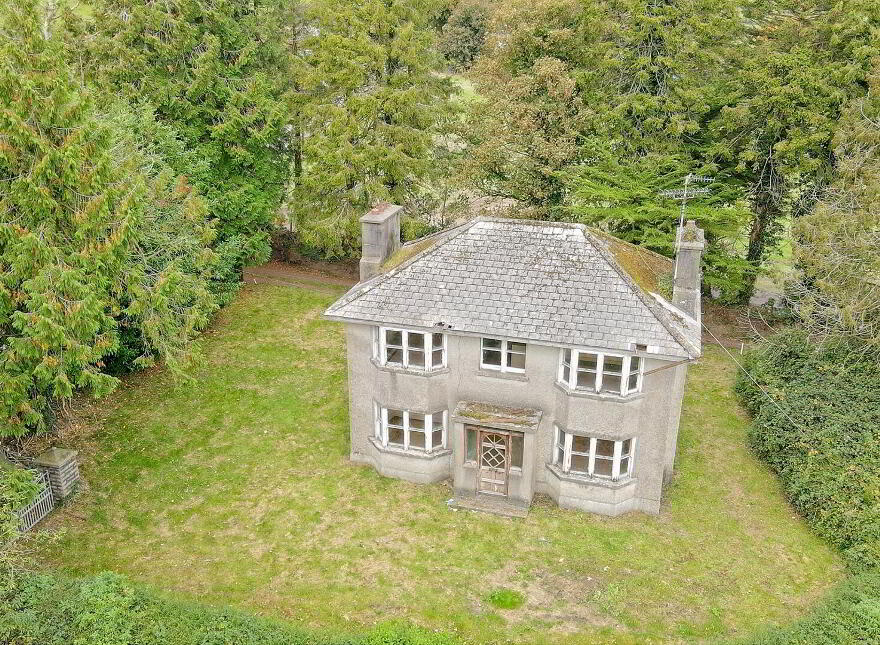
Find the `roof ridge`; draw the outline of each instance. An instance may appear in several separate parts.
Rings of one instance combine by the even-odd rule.
[[[585,232],[585,237],[589,242],[612,267],[666,330],[670,333],[674,340],[694,358],[701,354],[700,349],[694,346],[669,320],[665,309],[659,307],[658,303],[645,292],[620,265],[610,251],[606,250],[588,228]]]
[[[479,221],[479,217],[433,235],[445,234],[446,238],[415,254],[397,266],[385,272],[380,273],[364,282],[359,282],[328,308],[325,313],[330,313],[350,303],[369,292],[375,287],[401,272],[415,262],[438,250],[451,240],[470,228]],[[418,241],[430,238],[432,236],[426,236]]]

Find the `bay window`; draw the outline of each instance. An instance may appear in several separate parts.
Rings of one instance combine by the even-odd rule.
[[[431,452],[444,449],[447,444],[447,411],[428,413],[382,407],[374,401],[374,437],[383,446],[418,452]]]
[[[447,354],[445,333],[425,333],[393,328],[375,327],[373,333],[373,356],[381,365],[399,367],[419,371],[430,371],[446,367]]]
[[[490,338],[481,338],[481,353],[480,368],[508,372],[525,372],[526,343]]]
[[[574,434],[554,425],[553,464],[566,473],[615,480],[631,476],[632,468],[632,461],[635,439],[613,440]]]
[[[640,391],[641,387],[641,370],[642,362],[640,357],[590,352],[566,348],[560,352],[560,362],[557,380],[571,390],[608,393],[624,396]]]

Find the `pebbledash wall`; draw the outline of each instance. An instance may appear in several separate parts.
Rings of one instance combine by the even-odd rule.
[[[524,373],[513,374],[480,369],[480,336],[447,333],[447,368],[424,374],[377,364],[373,356],[371,325],[346,323],[351,428],[351,460],[371,465],[384,475],[424,483],[452,478],[457,493],[474,491],[478,468],[466,463],[464,422],[453,418],[453,412],[460,401],[480,401],[503,406],[534,408],[542,413],[537,429],[524,435],[523,465],[521,473],[510,473],[509,498],[530,504],[534,493],[545,493],[561,506],[612,515],[634,510],[658,514],[664,481],[672,475],[687,364],[640,354],[644,360],[642,392],[622,398],[608,395],[568,392],[556,383],[560,347],[528,343]],[[554,424],[574,434],[615,440],[636,439],[631,476],[618,481],[567,474],[552,465]],[[374,438],[374,402],[387,408],[429,412],[448,410],[447,449],[427,455],[381,446]]]

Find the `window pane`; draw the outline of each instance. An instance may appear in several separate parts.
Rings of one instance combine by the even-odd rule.
[[[640,364],[641,357],[633,356],[630,362],[630,373],[638,372]]]
[[[629,474],[629,464],[630,460],[629,457],[621,458],[619,472],[620,476],[624,476]]]
[[[578,436],[576,435],[572,437],[572,452],[588,453],[590,445],[590,438],[588,437]]]
[[[571,361],[571,350],[569,349],[564,349],[563,352],[563,363],[568,364],[570,365]]]
[[[411,412],[409,415],[409,425],[410,429],[424,429],[425,425],[425,419],[423,414]]]
[[[577,375],[576,386],[577,388],[590,389],[595,389],[595,374],[590,372],[584,372],[578,371]]]
[[[402,346],[402,332],[393,330],[386,330],[386,345]]]
[[[408,335],[408,345],[410,348],[423,349],[424,347],[424,334],[411,332]]]
[[[622,446],[622,450],[621,454],[626,455],[630,454],[631,443],[631,439],[628,439],[623,442]]]
[[[436,450],[444,448],[446,447],[442,445],[443,441],[442,429],[438,430],[435,429],[432,433],[432,449]]]
[[[521,354],[526,354],[526,344],[518,342],[508,342],[508,351]]]
[[[619,376],[610,375],[606,373],[603,376],[602,386],[601,391],[605,392],[620,393],[621,389],[621,377]]]
[[[638,384],[638,373],[632,373],[628,378],[628,390],[631,392],[637,390]]]
[[[472,428],[466,428],[466,461],[476,461],[477,453],[477,431]]]
[[[586,474],[588,473],[589,457],[581,455],[576,455],[572,454],[571,458],[570,471],[573,472],[577,472]]]
[[[501,349],[502,341],[498,339],[486,338],[482,338],[482,347],[484,348],[497,349]]]
[[[597,366],[597,355],[595,354],[581,352],[578,356],[578,369],[586,369],[595,371]]]
[[[598,476],[605,476],[610,477],[612,474],[612,466],[613,460],[609,459],[603,459],[596,457],[594,464],[594,474]]]
[[[614,451],[614,441],[601,439],[597,439],[596,444],[596,455],[599,456],[613,457]]]
[[[433,349],[442,349],[443,345],[443,333],[432,333],[433,345]]]
[[[388,431],[388,443],[390,444],[402,446],[404,445],[403,430],[402,428],[393,428],[389,426]]]
[[[408,363],[409,367],[418,368],[424,368],[425,364],[425,355],[423,351],[419,350],[410,349],[408,353]]]
[[[403,360],[403,352],[401,349],[397,349],[388,347],[386,349],[386,362],[389,363],[402,364]]]
[[[496,366],[501,367],[501,350],[490,350],[484,349],[482,353],[482,363],[485,365]]]
[[[394,426],[403,427],[403,416],[402,411],[389,409],[387,412],[387,422],[389,426]]]
[[[562,465],[564,457],[564,446],[558,445],[555,451],[554,463],[558,465]]]
[[[508,350],[507,359],[507,366],[511,368],[516,369],[524,370],[525,366],[525,354],[516,353],[512,353]]]
[[[623,365],[623,357],[605,356],[603,364],[603,372],[606,374],[621,374]]]
[[[562,374],[562,379],[565,384],[569,383],[570,375],[570,369],[569,364],[563,363]]]
[[[523,462],[523,435],[521,434],[515,433],[511,435],[511,466],[514,467],[522,468]]]
[[[432,352],[432,366],[436,368],[437,367],[443,367],[443,349],[437,349]]]
[[[419,431],[411,430],[410,433],[409,444],[410,448],[420,449],[424,450],[425,446],[425,434],[423,431]]]

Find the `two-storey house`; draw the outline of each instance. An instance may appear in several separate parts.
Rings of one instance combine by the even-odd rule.
[[[372,465],[382,474],[416,482],[453,481],[457,506],[526,509],[536,492],[548,495],[560,505],[613,515],[632,510],[659,513],[663,484],[672,474],[687,364],[700,355],[700,259],[705,237],[692,221],[679,230],[676,262],[581,225],[485,217],[400,247],[400,207],[384,204],[364,216],[361,281],[326,311],[325,317],[346,324],[352,460]],[[671,301],[659,295],[664,281],[673,288]]]

